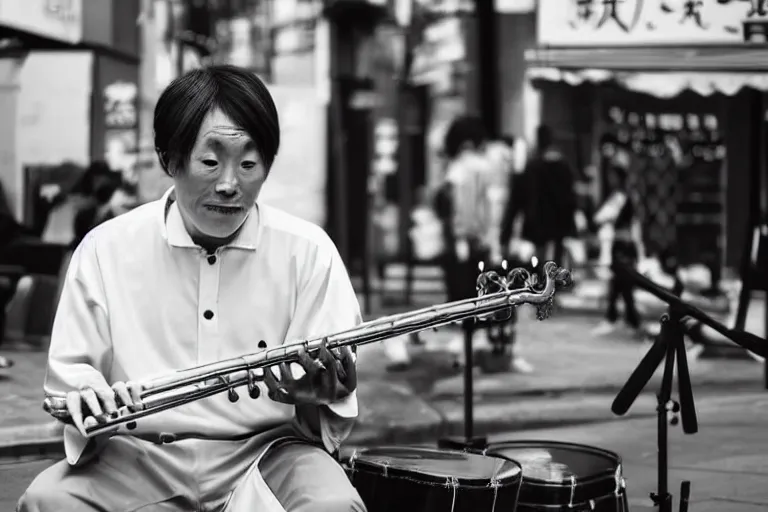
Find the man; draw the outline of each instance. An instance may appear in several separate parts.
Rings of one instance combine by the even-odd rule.
[[[278,377],[270,368],[259,385],[263,397],[231,403],[225,393],[143,418],[127,434],[84,439],[85,428],[122,405],[141,410],[139,383],[152,377],[354,327],[361,322],[360,308],[343,262],[326,233],[318,227],[256,202],[279,146],[278,114],[268,90],[256,76],[234,66],[216,66],[188,73],[171,83],[157,102],[154,119],[155,147],[163,168],[173,179],[173,187],[158,201],[144,205],[95,227],[76,249],[67,274],[53,328],[45,387],[46,393],[67,392],[67,406],[75,424],[64,427],[67,460],[53,465],[36,478],[19,502],[19,511],[246,511],[365,511],[365,507],[332,455],[348,435],[357,414],[356,375],[353,353],[347,349],[332,353],[324,348],[317,359],[302,351],[300,367],[281,365]]]
[[[564,249],[563,240],[575,233],[575,222],[576,200],[573,175],[561,152],[554,148],[554,139],[551,129],[543,124],[537,130],[537,152],[527,164],[523,173],[515,177],[507,207],[502,220],[500,241],[503,247],[507,247],[511,239],[517,238],[514,227],[519,216],[523,215],[522,238],[536,245],[536,255],[540,261],[554,260],[558,264],[562,263]]]

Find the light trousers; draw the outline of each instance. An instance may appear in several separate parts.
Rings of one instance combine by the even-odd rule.
[[[366,508],[338,462],[322,448],[300,440],[289,425],[240,441],[224,441],[188,439],[169,444],[161,445],[129,436],[117,436],[110,439],[99,456],[82,467],[72,467],[64,459],[39,474],[19,501],[18,512],[139,512],[204,512],[365,512]]]

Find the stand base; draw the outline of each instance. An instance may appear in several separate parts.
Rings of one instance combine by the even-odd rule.
[[[474,437],[470,439],[466,439],[465,437],[458,437],[452,438],[447,438],[439,439],[437,445],[439,449],[462,451],[476,451],[483,450],[488,447],[487,437]]]

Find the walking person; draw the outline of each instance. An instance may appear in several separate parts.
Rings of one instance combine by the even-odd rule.
[[[492,167],[484,152],[488,138],[480,117],[462,116],[454,120],[447,131],[444,140],[444,151],[447,161],[445,174],[435,198],[435,210],[443,225],[444,252],[442,263],[446,289],[449,302],[477,296],[476,287],[479,263],[487,261],[492,251],[489,230],[491,226],[491,207],[489,199]],[[456,353],[457,361],[462,361],[463,336],[450,343],[451,351]]]
[[[555,147],[552,131],[548,126],[542,125],[537,130],[537,146],[534,154],[527,164],[523,172],[515,181],[507,209],[502,220],[502,231],[509,234],[506,239],[521,237],[536,246],[536,255],[540,261],[554,260],[557,264],[562,264],[564,253],[564,239],[575,234],[576,197],[573,172],[560,151]],[[521,215],[523,219],[521,233],[514,233],[513,228]]]
[[[606,200],[595,215],[595,224],[612,227],[613,237],[611,248],[611,262],[619,262],[634,267],[645,258],[645,251],[642,239],[642,229],[636,213],[635,199],[628,186],[628,170],[626,166],[613,163],[608,171],[609,192]],[[624,319],[627,325],[638,338],[643,340],[645,336],[641,326],[641,321],[634,299],[634,287],[631,281],[613,272],[608,289],[608,304],[605,319],[593,332],[599,336],[614,332],[619,316],[617,305],[620,297],[624,303]]]
[[[502,140],[509,150],[509,156],[507,174],[506,191],[505,195],[506,201],[502,215],[498,233],[499,239],[498,246],[503,259],[508,263],[507,269],[522,267],[527,267],[529,262],[524,261],[517,252],[511,250],[513,227],[508,217],[508,213],[514,209],[512,202],[515,198],[514,189],[516,182],[519,178],[521,169],[516,168],[515,149],[520,143],[514,136],[503,136]],[[512,370],[519,373],[530,373],[534,371],[533,366],[515,352],[515,344],[517,336],[517,326],[518,316],[517,311],[514,307],[510,312],[508,321],[490,330],[489,339],[496,352],[506,350],[510,352]]]

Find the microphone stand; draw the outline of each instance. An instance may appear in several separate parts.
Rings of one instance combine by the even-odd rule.
[[[698,426],[685,347],[682,320],[686,312],[676,304],[670,304],[666,313],[660,319],[661,329],[652,346],[616,397],[612,405],[612,411],[617,415],[622,416],[628,411],[642,390],[648,383],[664,359],[665,364],[661,383],[657,398],[657,423],[658,473],[657,492],[650,495],[654,505],[662,512],[672,512],[672,495],[669,491],[668,482],[669,463],[668,456],[668,420],[675,426],[678,422],[677,415],[679,411],[684,433],[693,434],[698,431]],[[681,487],[680,512],[686,512],[690,490],[690,481],[683,481]],[[672,400],[672,392],[675,361],[677,361],[677,369],[679,402]],[[673,294],[679,295],[683,288],[678,284]],[[667,417],[673,412],[671,420]]]

